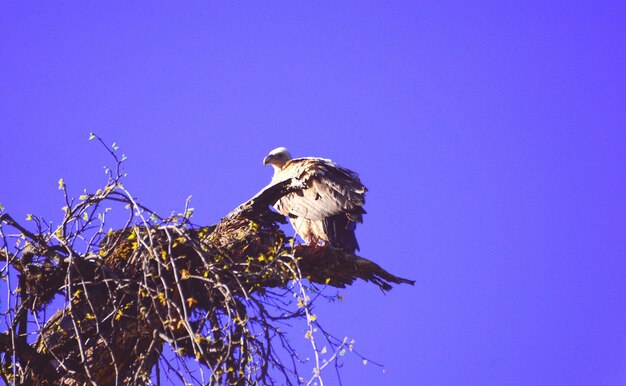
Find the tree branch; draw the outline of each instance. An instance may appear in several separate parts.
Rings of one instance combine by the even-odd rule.
[[[165,344],[169,344],[179,357],[194,359],[210,370],[210,384],[262,384],[273,383],[269,369],[274,368],[284,375],[287,383],[297,371],[287,367],[273,348],[271,341],[278,338],[287,351],[291,349],[279,328],[273,325],[281,319],[272,317],[267,309],[276,309],[286,319],[301,319],[309,316],[303,312],[289,312],[275,301],[282,295],[270,295],[273,290],[289,290],[291,282],[306,280],[343,289],[358,279],[374,283],[384,291],[389,291],[393,284],[414,284],[414,281],[394,276],[372,261],[333,247],[296,245],[280,230],[279,223],[286,223],[285,218],[269,208],[283,195],[297,190],[289,180],[266,188],[231,212],[213,227],[186,227],[187,218],[177,224],[158,225],[142,219],[124,228],[89,240],[99,240],[97,245],[90,244],[85,255],[70,250],[71,241],[64,241],[62,246],[44,244],[50,235],[31,233],[4,213],[0,219],[38,244],[36,248],[24,248],[6,259],[18,259],[22,264],[19,286],[29,309],[35,313],[49,305],[55,294],[63,294],[67,305],[47,320],[39,330],[37,340],[31,345],[26,343],[25,312],[20,314],[18,339],[11,339],[11,334],[0,335],[0,351],[8,355],[15,354],[21,364],[20,382],[26,384],[82,384],[90,381],[99,384],[146,384]],[[115,185],[87,198],[91,204],[132,196],[113,193],[119,184],[114,180]],[[67,211],[73,215],[64,219],[64,226],[76,221],[88,206],[80,204],[82,209]],[[129,199],[130,211],[144,210]],[[66,259],[58,251],[71,251]],[[5,378],[12,372],[3,368]]]

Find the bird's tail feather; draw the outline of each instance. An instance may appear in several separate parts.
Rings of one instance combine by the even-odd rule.
[[[335,247],[339,247],[349,252],[353,253],[357,250],[360,250],[355,234],[356,222],[352,221],[343,213],[324,219],[324,227],[330,243]]]

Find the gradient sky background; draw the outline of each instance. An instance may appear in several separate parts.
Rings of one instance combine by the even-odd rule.
[[[163,214],[182,210],[186,196],[192,195],[196,223],[211,225],[270,181],[271,169],[262,167],[262,159],[274,146],[287,146],[295,156],[324,156],[359,172],[369,191],[365,223],[357,230],[362,254],[399,275],[417,280],[415,287],[399,286],[386,295],[363,282],[341,291],[344,302],[317,305],[318,320],[336,335],[353,337],[361,354],[386,365],[387,373],[348,354],[342,374],[344,385],[626,385],[626,2],[617,2],[326,2],[210,2],[134,2],[112,3],[3,2],[0,12],[0,201],[17,219],[32,213],[60,221],[63,202],[57,183],[62,176],[73,194],[98,188],[106,180],[101,167],[110,162],[105,151],[87,137],[93,131],[128,155],[126,187],[144,204]],[[324,377],[327,385],[338,384],[331,371]]]

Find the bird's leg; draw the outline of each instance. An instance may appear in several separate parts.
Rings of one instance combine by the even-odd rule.
[[[313,238],[309,244],[309,245],[312,249],[313,254],[317,255],[318,254],[323,254],[327,247],[328,247],[329,243],[323,240],[318,238]]]

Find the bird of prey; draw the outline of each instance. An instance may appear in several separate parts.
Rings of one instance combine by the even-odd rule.
[[[263,161],[264,165],[272,165],[274,172],[270,186],[292,178],[291,184],[302,188],[282,197],[274,205],[278,212],[288,217],[297,234],[309,245],[328,244],[343,249],[352,253],[359,248],[355,235],[356,223],[363,220],[366,188],[361,182],[357,173],[342,167],[327,159],[311,157],[306,157],[293,159],[286,148],[280,147],[271,151]]]

